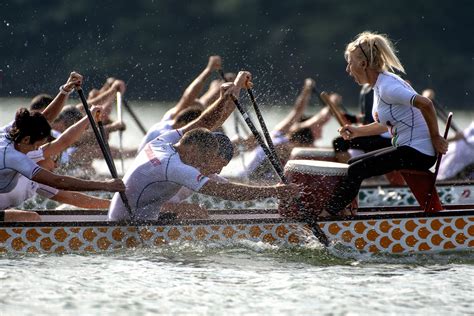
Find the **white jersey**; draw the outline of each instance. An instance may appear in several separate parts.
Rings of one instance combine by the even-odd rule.
[[[57,194],[58,190],[54,188],[41,184],[35,182],[30,179],[37,171],[33,171],[30,177],[19,171],[17,171],[7,191],[0,192],[0,209],[4,209],[14,207],[19,205],[36,194],[37,193],[49,198]],[[5,160],[7,167],[12,159],[19,159],[25,157],[29,162],[24,161],[20,164],[25,168],[29,165],[31,166],[27,168],[38,168],[38,172],[40,167],[36,165],[36,162],[44,159],[42,148],[28,153],[25,155],[17,151],[16,152],[22,155],[13,154],[6,149],[7,156]],[[37,167],[32,167],[33,165]]]
[[[264,162],[267,157],[264,152],[260,145],[256,145],[258,146],[251,152],[249,161],[247,162],[245,167],[238,171],[236,175],[241,178],[248,177]],[[275,146],[282,145],[288,143],[289,139],[280,131],[271,131],[271,138]]]
[[[20,173],[29,179],[33,178],[35,174],[41,170],[39,166],[24,154],[16,150],[13,142],[4,137],[0,137],[0,193],[6,193],[11,191],[16,186]]]
[[[169,131],[173,130],[173,125],[174,121],[168,113],[166,113],[162,119],[162,120],[155,124],[149,129],[147,133],[143,138],[138,148],[138,152],[139,152],[144,148],[146,144],[161,135]]]
[[[427,124],[420,110],[413,106],[413,101],[417,93],[411,86],[398,76],[389,72],[384,72],[379,74],[378,78],[374,87],[374,96],[372,113],[375,121],[388,127],[388,129],[392,136],[392,143],[394,147],[403,146],[409,146],[427,155],[434,156],[435,152],[432,143]]]
[[[22,175],[20,175],[17,182],[16,186],[10,192],[6,193],[0,193],[0,209],[4,209],[16,207],[37,194],[39,194],[49,199],[55,196],[59,191],[55,188],[50,187],[46,185],[38,183],[29,179]]]
[[[465,168],[470,165],[474,163],[474,120],[463,132],[465,139],[461,139],[450,143],[449,145],[448,152],[442,158],[439,171],[438,178],[439,180],[449,179],[454,177]]]
[[[125,193],[127,197],[134,216],[134,220],[156,220],[159,215],[161,204],[167,201],[178,192],[179,189],[183,186],[198,192],[209,179],[201,174],[197,169],[182,162],[178,153],[175,149],[173,145],[181,139],[182,135],[182,130],[173,130],[158,137],[145,145],[136,158],[131,168],[130,167],[123,179],[126,186]],[[108,215],[109,220],[120,220],[129,219],[129,214],[118,193],[116,193],[112,200]]]

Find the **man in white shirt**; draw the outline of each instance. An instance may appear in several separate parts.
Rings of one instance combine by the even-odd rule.
[[[298,189],[296,185],[280,185],[264,187],[249,186],[230,183],[221,183],[211,180],[206,176],[216,172],[213,163],[218,157],[217,151],[218,145],[216,137],[208,129],[213,130],[221,126],[235,108],[231,98],[231,94],[238,95],[241,88],[249,86],[251,76],[249,72],[241,71],[234,82],[222,84],[220,97],[196,120],[188,124],[181,129],[165,133],[147,144],[136,158],[133,165],[125,175],[124,180],[126,187],[125,193],[130,203],[131,213],[130,215],[118,194],[114,195],[108,215],[110,220],[156,220],[159,216],[161,205],[177,193],[182,186],[206,194],[233,200],[246,200],[274,196],[287,199],[298,194]]]
[[[192,195],[194,191],[184,186],[169,200],[161,205],[161,213],[175,213],[179,219],[198,218],[206,218],[208,215],[207,209],[198,204],[185,202],[186,199]],[[208,176],[210,179],[220,183],[227,183],[230,181],[219,175],[223,168],[232,160],[234,148],[231,140],[225,134],[218,132],[213,132],[214,136],[216,136],[218,143],[218,150],[217,157],[219,158],[212,162],[211,170],[213,173]]]

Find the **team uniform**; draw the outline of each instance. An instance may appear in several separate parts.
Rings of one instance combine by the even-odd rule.
[[[21,174],[15,187],[12,191],[0,195],[0,209],[12,208],[22,204],[22,203],[38,194],[48,199],[50,199],[57,195],[59,191],[58,189],[42,184],[36,182],[29,179],[22,175]]]
[[[391,134],[387,131],[386,133],[379,135],[365,136],[347,140],[340,136],[333,140],[333,147],[336,153],[345,152],[349,152],[352,157],[358,156],[364,153],[391,146]],[[366,125],[374,122],[372,113],[373,105],[373,100],[374,90],[368,85],[364,85],[361,91],[359,98],[360,113],[363,113],[363,120],[362,124]],[[346,118],[352,123],[357,123],[357,117],[352,115],[346,114]]]
[[[349,160],[348,174],[343,184],[336,189],[327,209],[331,213],[337,213],[350,203],[358,193],[362,180],[373,176],[382,175],[394,170],[405,169],[428,170],[434,163],[436,159],[435,154],[427,124],[420,110],[412,105],[417,93],[413,88],[397,75],[389,72],[384,72],[379,74],[378,78],[373,88],[374,96],[372,114],[375,121],[386,126],[391,135],[392,147],[385,148],[366,153]]]
[[[140,151],[131,168],[128,170],[123,179],[126,186],[125,193],[128,199],[132,212],[134,220],[155,220],[158,218],[161,206],[165,202],[174,196],[183,186],[193,191],[199,191],[209,178],[203,175],[194,167],[184,164],[181,160],[178,153],[173,145],[179,141],[183,134],[182,128],[179,130],[173,130],[162,135],[147,143],[144,148]],[[130,219],[128,212],[118,193],[116,193],[112,200],[108,215],[109,220],[116,221]]]
[[[138,147],[138,152],[139,152],[144,148],[146,144],[161,135],[169,131],[173,130],[173,125],[174,121],[171,117],[169,113],[167,113],[163,116],[162,120],[155,124],[149,129],[147,133],[143,138],[139,146]]]
[[[464,139],[458,140],[450,143],[447,153],[443,156],[439,170],[438,178],[442,180],[454,178],[466,168],[474,164],[474,122],[471,122],[468,128],[463,131]],[[466,175],[470,178],[472,178],[472,175]]]
[[[21,175],[31,180],[41,169],[37,164],[26,155],[18,151],[14,147],[14,143],[3,135],[0,138],[0,209],[5,209],[11,207],[11,193],[17,185]],[[3,132],[7,128],[2,128]]]

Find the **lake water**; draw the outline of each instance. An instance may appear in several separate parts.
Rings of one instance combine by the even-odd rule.
[[[411,256],[371,256],[352,253],[336,248],[322,249],[319,244],[309,245],[303,248],[280,249],[261,243],[248,243],[232,248],[185,244],[156,249],[125,250],[105,255],[70,255],[0,256],[0,315],[133,315],[166,314],[215,315],[264,314],[314,315],[318,314],[343,315],[386,314],[393,315],[446,315],[473,314],[474,253],[468,252],[459,254]],[[167,109],[164,104],[143,102],[134,106],[146,126],[150,126]],[[0,121],[2,125],[13,119],[15,109],[27,101],[20,99],[0,99]],[[265,107],[264,114],[270,126],[274,126],[288,108]],[[131,121],[123,143],[129,147],[135,146],[140,136],[139,131]],[[473,119],[473,112],[455,111],[455,119],[460,127],[466,127]],[[324,139],[319,143],[329,145],[338,125],[332,120],[324,129]],[[113,136],[110,143],[117,144],[117,137]],[[226,125],[229,131],[233,131],[231,123]],[[99,162],[97,167],[104,169]]]

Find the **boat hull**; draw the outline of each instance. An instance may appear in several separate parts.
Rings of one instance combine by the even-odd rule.
[[[97,220],[102,214],[95,217],[88,215],[62,215],[61,221],[49,221],[37,223],[3,223],[0,227],[0,253],[97,253],[144,246],[153,247],[192,242],[227,246],[241,243],[245,241],[262,242],[283,247],[305,246],[316,241],[310,230],[304,223],[280,217],[275,210],[257,210],[244,212],[223,210],[212,214],[208,220],[190,220],[182,222],[173,221],[165,223],[156,222],[135,226],[129,226]],[[351,218],[330,219],[318,222],[320,226],[327,235],[332,244],[341,244],[355,251],[366,253],[404,254],[470,250],[474,248],[474,209],[456,209],[433,214],[428,214],[414,210],[385,212],[369,210]],[[59,215],[48,215],[41,215],[47,220]]]

